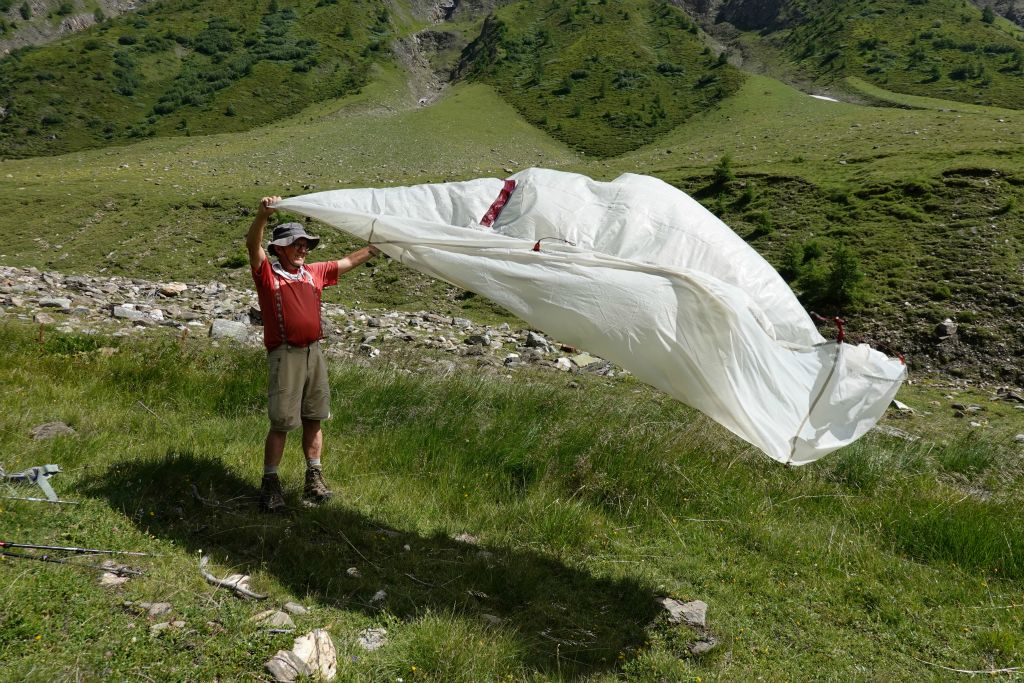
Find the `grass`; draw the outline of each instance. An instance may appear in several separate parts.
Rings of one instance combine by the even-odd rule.
[[[939,677],[939,671],[920,662],[981,669],[1024,664],[1019,597],[1024,577],[1024,545],[1006,530],[1021,527],[1021,471],[1013,450],[991,446],[979,457],[977,442],[942,421],[917,425],[926,438],[913,444],[875,434],[809,468],[787,470],[758,455],[698,414],[627,379],[576,376],[572,387],[561,373],[519,372],[515,381],[469,368],[439,375],[430,356],[396,356],[382,365],[333,364],[333,419],[326,424],[326,469],[339,497],[327,507],[268,518],[254,510],[263,432],[263,353],[169,342],[122,343],[110,358],[76,340],[51,332],[39,348],[34,330],[7,323],[0,330],[4,466],[11,470],[54,461],[66,469],[53,482],[64,498],[83,501],[79,507],[2,501],[4,540],[156,551],[163,556],[132,562],[147,572],[118,590],[102,589],[88,570],[5,559],[0,650],[10,677],[28,680],[141,677],[151,665],[187,678],[255,678],[274,651],[290,645],[292,635],[272,635],[249,621],[257,611],[294,599],[313,608],[297,628],[328,627],[339,647],[341,680],[587,680],[806,679],[827,668],[838,679],[856,678],[864,665],[885,678]],[[705,600],[720,649],[702,658],[684,654],[695,634],[667,626],[654,607],[656,595]],[[251,572],[255,588],[272,596],[266,605],[243,602],[203,583],[195,567],[199,550],[212,556],[216,572]],[[146,619],[122,602],[169,600],[186,629],[151,638]],[[78,435],[35,443],[26,434],[33,425],[56,418],[73,425]],[[386,627],[391,643],[376,653],[363,653],[353,644],[361,628]],[[283,470],[289,501],[295,506],[301,479],[297,445],[290,444]],[[191,486],[222,507],[204,507],[191,498]],[[479,547],[451,540],[462,531],[479,537]],[[380,588],[389,594],[382,607],[369,599]],[[995,481],[984,497],[970,488]],[[484,613],[503,621],[485,626]]]

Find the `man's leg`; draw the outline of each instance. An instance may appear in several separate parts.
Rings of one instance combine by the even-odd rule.
[[[272,512],[284,511],[286,507],[283,491],[277,471],[282,459],[287,437],[288,430],[297,426],[300,409],[300,395],[295,385],[301,386],[301,375],[297,378],[295,374],[304,372],[303,363],[296,364],[294,354],[290,354],[290,348],[281,346],[268,353],[268,413],[271,425],[265,440],[264,457],[264,472],[261,486],[260,505],[265,511]]]
[[[319,465],[321,456],[323,439],[322,440],[321,420],[316,420],[302,419],[303,436],[302,443],[303,451],[308,464],[312,460],[316,465]]]
[[[314,503],[323,503],[333,495],[324,479],[320,461],[323,442],[321,427],[321,421],[330,417],[330,393],[326,362],[318,342],[309,347],[307,355],[306,374],[306,383],[303,389],[302,414],[303,438],[303,450],[306,458],[307,468],[304,490],[304,499]]]
[[[332,492],[326,483],[323,476],[320,458],[322,450],[322,432],[319,420],[309,420],[303,419],[303,450],[306,458],[307,466],[304,489],[304,499],[314,503],[324,503],[332,497]]]
[[[263,510],[269,512],[280,512],[286,509],[283,491],[277,472],[278,467],[281,461],[287,437],[287,432],[270,429],[265,440],[264,459],[264,474],[261,482],[260,505]]]
[[[269,430],[265,441],[264,458],[264,471],[276,472],[276,471],[282,460],[288,432],[281,431]]]

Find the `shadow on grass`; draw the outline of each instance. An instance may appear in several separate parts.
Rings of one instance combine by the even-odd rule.
[[[505,629],[518,639],[524,667],[571,677],[614,669],[617,653],[642,645],[646,628],[658,614],[652,589],[635,581],[600,578],[529,550],[477,546],[438,536],[427,537],[390,528],[347,507],[340,500],[316,509],[303,509],[292,499],[292,513],[272,516],[257,511],[257,483],[240,478],[215,459],[190,453],[172,453],[162,459],[116,463],[107,472],[82,483],[88,494],[107,499],[113,507],[124,511],[141,529],[196,553],[200,548],[217,563],[242,572],[266,571],[297,596],[306,596],[326,606],[373,615],[383,612],[411,621],[429,611],[479,619],[483,629],[486,615],[501,617]],[[375,603],[372,596],[383,588],[387,598]],[[350,577],[345,571],[357,566],[362,576]],[[192,493],[193,485],[206,502],[199,502]]]

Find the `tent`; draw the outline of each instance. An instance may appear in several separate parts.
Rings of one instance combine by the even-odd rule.
[[[369,242],[407,266],[493,300],[543,332],[623,366],[640,379],[699,410],[779,462],[803,465],[854,441],[876,424],[907,375],[904,364],[866,346],[825,340],[779,274],[740,237],[688,195],[653,177],[627,173],[608,183],[577,174],[533,168],[504,179],[491,178],[394,188],[334,190],[284,199],[275,207],[321,220]]]

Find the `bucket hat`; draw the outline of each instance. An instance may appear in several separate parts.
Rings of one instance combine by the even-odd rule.
[[[318,244],[321,238],[314,236],[308,235],[305,230],[302,224],[295,222],[291,222],[276,226],[273,230],[271,242],[268,245],[267,250],[272,256],[277,256],[276,247],[281,247],[288,246],[297,240],[303,238],[307,240],[310,250],[314,249]]]

